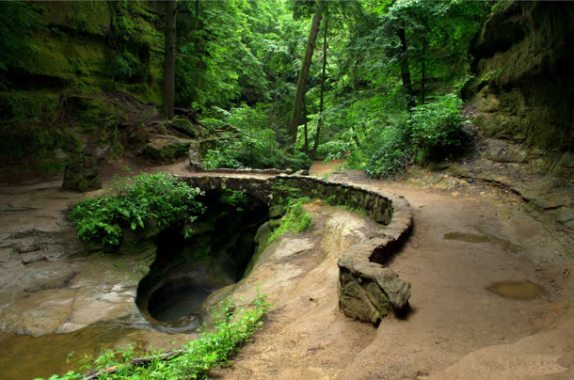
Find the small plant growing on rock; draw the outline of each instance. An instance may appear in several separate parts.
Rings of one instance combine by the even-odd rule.
[[[269,236],[267,242],[268,244],[289,232],[299,233],[307,231],[312,225],[312,216],[303,208],[303,204],[310,200],[307,198],[299,198],[297,199],[290,199],[288,204],[286,213],[280,220],[280,224]]]
[[[116,195],[103,196],[84,200],[73,206],[69,214],[69,218],[76,227],[79,238],[85,241],[100,244],[109,249],[115,249],[121,244],[124,231],[145,232],[160,230],[175,223],[191,224],[204,211],[204,207],[196,198],[202,193],[199,189],[191,187],[171,174],[160,173],[158,174],[144,174],[133,177],[118,187]]]

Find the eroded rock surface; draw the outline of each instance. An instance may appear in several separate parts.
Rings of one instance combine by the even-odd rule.
[[[533,205],[570,230],[574,229],[574,149],[574,131],[572,120],[574,97],[574,83],[571,73],[571,63],[574,58],[574,10],[569,3],[536,1],[529,2],[510,1],[497,4],[482,29],[472,49],[475,78],[465,87],[466,112],[473,124],[480,132],[475,156],[455,166],[454,172],[460,175],[499,183],[512,189]]]
[[[136,325],[142,322],[135,301],[137,284],[147,271],[153,257],[152,247],[143,247],[139,253],[123,256],[105,256],[95,253],[85,256],[85,248],[77,238],[72,227],[65,219],[65,209],[72,203],[81,199],[82,195],[59,190],[58,182],[2,189],[7,207],[0,211],[0,226],[4,232],[0,236],[0,329],[4,332],[38,336],[56,332],[61,333],[75,331],[96,322],[124,318],[127,325]]]

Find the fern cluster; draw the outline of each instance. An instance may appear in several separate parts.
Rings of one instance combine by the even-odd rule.
[[[176,177],[166,173],[144,174],[133,177],[117,189],[117,194],[86,199],[73,206],[69,214],[69,218],[74,224],[77,230],[79,238],[85,241],[101,244],[108,249],[115,249],[121,244],[124,231],[144,232],[157,229],[162,229],[174,223],[190,224],[204,211],[204,207],[197,197],[202,193],[199,189],[191,187]]]

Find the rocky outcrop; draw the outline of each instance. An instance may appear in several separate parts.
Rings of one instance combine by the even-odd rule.
[[[102,186],[102,182],[98,167],[98,163],[96,158],[94,155],[79,153],[74,157],[69,159],[65,169],[64,177],[62,187],[65,190],[84,192],[100,189]]]
[[[510,188],[532,204],[539,210],[543,210],[564,226],[573,228],[574,190],[574,80],[571,74],[571,63],[574,59],[574,9],[568,2],[497,2],[470,52],[476,57],[473,66],[475,77],[466,87],[463,92],[466,99],[466,112],[478,131],[477,148],[473,156],[453,168],[454,174],[499,183]]]
[[[19,26],[18,30],[6,29],[2,37],[4,41],[11,41],[12,49],[3,49],[0,73],[0,167],[8,172],[49,176],[60,174],[64,166],[65,156],[74,155],[86,142],[100,147],[113,145],[112,155],[122,154],[121,125],[137,124],[142,120],[147,121],[157,115],[154,104],[161,103],[161,63],[163,55],[163,37],[157,27],[161,14],[160,6],[149,2],[121,4],[117,2],[55,2],[39,1],[34,3],[18,2],[0,4],[0,13],[13,16],[12,22]]]
[[[87,249],[77,238],[72,226],[66,222],[64,210],[72,203],[81,199],[82,195],[74,192],[62,192],[58,181],[39,185],[2,188],[4,204],[0,205],[0,317],[2,333],[33,335],[37,336],[52,333],[64,333],[77,330],[97,322],[115,320],[127,326],[134,326],[144,322],[134,302],[138,282],[145,275],[153,257],[153,245],[140,246],[133,254],[119,256],[86,254]]]
[[[574,80],[571,75],[571,63],[574,58],[574,9],[567,2],[503,2],[498,4],[484,26],[472,52],[476,59],[474,65],[476,79],[466,88],[467,104],[476,113],[471,113],[474,122],[487,137],[499,138],[529,146],[535,154],[541,150],[548,153],[572,154],[574,150]],[[556,168],[556,174],[573,175],[572,168]],[[549,160],[558,158],[548,156]]]
[[[167,127],[190,138],[198,139],[207,137],[208,133],[207,129],[199,124],[194,124],[190,121],[182,117],[178,117],[171,121],[172,122],[167,123]]]
[[[144,157],[156,162],[164,163],[167,162],[171,162],[180,158],[185,157],[189,154],[190,147],[194,141],[192,140],[171,135],[156,135],[151,137],[145,146],[143,151]]]

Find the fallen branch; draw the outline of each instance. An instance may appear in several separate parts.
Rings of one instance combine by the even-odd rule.
[[[161,354],[155,356],[135,358],[130,361],[127,365],[130,366],[145,366],[154,361],[159,360],[168,360],[185,352],[184,350],[178,350],[174,351],[171,351]],[[100,376],[106,374],[113,374],[123,367],[121,366],[115,365],[84,375],[83,380],[92,380],[96,379]]]

